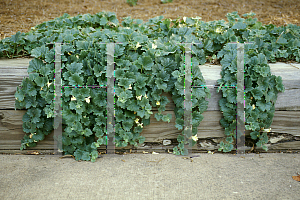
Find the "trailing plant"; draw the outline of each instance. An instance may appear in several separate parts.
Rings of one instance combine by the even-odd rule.
[[[127,28],[119,28],[119,33],[106,29],[91,32],[90,37],[61,41],[71,43],[63,45],[62,52],[62,85],[106,85],[106,79],[105,75],[107,63],[106,56],[106,45],[98,42],[122,42],[122,45],[116,45],[114,57],[116,66],[115,71],[116,82],[115,91],[116,97],[115,113],[116,117],[115,134],[116,146],[136,145],[143,142],[145,138],[139,135],[144,126],[150,123],[151,110],[153,106],[158,107],[158,111],[155,115],[155,119],[170,122],[172,115],[162,115],[169,100],[165,96],[161,96],[162,92],[172,92],[174,101],[178,107],[176,114],[176,122],[178,129],[182,129],[183,125],[184,79],[183,46],[167,40],[152,40],[146,36]],[[105,143],[106,123],[106,90],[99,88],[64,88],[62,92],[63,124],[63,151],[67,154],[72,154],[78,159],[95,161],[97,154],[97,147]],[[53,83],[54,57],[54,48],[43,45],[32,50],[30,54],[35,57],[28,66],[29,78],[24,79],[16,94],[16,109],[28,109],[26,113],[23,127],[25,132],[30,134],[23,137],[21,149],[34,146],[52,131],[51,126],[43,127],[43,122],[54,117],[54,103],[53,99],[54,93]],[[198,134],[195,130],[203,118],[201,114],[206,108],[201,105],[201,111],[198,103],[210,92],[206,89],[197,89],[197,93],[193,99],[193,133]],[[199,61],[195,58],[193,62],[195,84],[205,84],[199,68]],[[80,32],[76,29],[69,29],[62,34],[60,38],[67,38],[71,32]],[[43,104],[35,103],[38,97]],[[183,152],[183,148],[179,148],[178,153]],[[198,52],[198,58],[202,53]],[[96,135],[97,141],[93,141]],[[197,51],[196,47],[192,48]]]
[[[284,87],[280,76],[271,75],[270,68],[267,62],[266,56],[260,52],[259,54],[254,51],[257,47],[257,45],[249,44],[245,46],[244,63],[245,91],[244,89],[245,107],[245,130],[251,130],[250,134],[252,139],[257,141],[255,146],[264,148],[263,149],[267,151],[267,146],[263,145],[268,142],[268,138],[266,129],[270,127],[274,115],[277,96],[278,92],[284,92]],[[217,92],[222,91],[222,97],[219,102],[220,110],[223,114],[223,117],[220,121],[221,125],[225,128],[226,142],[221,142],[219,150],[223,150],[223,152],[230,152],[234,148],[232,144],[236,136],[237,119],[235,118],[237,101],[236,94],[236,89],[227,87],[220,87]],[[222,86],[237,85],[237,49],[231,44],[227,44],[223,50],[219,52],[218,57],[224,57],[221,61],[222,69],[221,74],[222,78],[217,81]],[[244,113],[239,113],[239,116],[243,116]]]
[[[27,33],[19,33],[9,38],[0,41],[0,56],[13,57],[29,55],[35,58],[30,62],[28,69],[29,77],[25,78],[15,94],[16,100],[16,109],[28,109],[23,118],[23,129],[26,134],[22,140],[21,149],[34,146],[53,130],[54,106],[54,46],[46,43],[63,42],[62,49],[62,84],[76,86],[77,88],[66,87],[62,89],[63,129],[63,153],[74,155],[77,160],[89,160],[94,161],[98,155],[97,147],[106,143],[106,88],[99,88],[81,87],[85,85],[107,85],[106,72],[107,64],[106,45],[100,43],[123,43],[115,45],[114,61],[115,65],[115,136],[116,146],[137,145],[144,142],[145,138],[140,135],[144,126],[149,125],[152,107],[158,107],[158,111],[155,115],[155,119],[170,122],[171,115],[162,114],[169,100],[161,93],[170,92],[175,105],[175,127],[183,131],[185,59],[185,43],[193,43],[192,48],[192,85],[197,86],[205,85],[205,81],[198,66],[203,64],[210,59],[219,59],[222,65],[221,79],[217,81],[224,96],[219,103],[224,118],[220,120],[227,136],[227,144],[221,143],[219,150],[226,152],[233,150],[233,141],[235,126],[235,116],[234,105],[236,101],[236,94],[234,89],[226,89],[221,86],[236,84],[236,48],[228,42],[254,42],[254,45],[245,45],[246,124],[246,130],[252,130],[251,135],[252,139],[259,140],[256,146],[261,146],[268,141],[266,134],[260,132],[270,126],[274,113],[274,107],[278,92],[284,91],[281,78],[271,75],[267,62],[286,59],[299,61],[299,26],[289,25],[285,27],[265,26],[252,17],[254,13],[245,14],[241,19],[236,12],[227,14],[228,24],[224,20],[209,22],[201,21],[199,17],[193,18],[182,17],[175,20],[165,19],[161,16],[153,18],[146,22],[128,17],[124,18],[120,25],[114,13],[101,12],[94,15],[87,14],[71,17],[66,14],[61,17],[38,25]],[[198,127],[203,118],[202,113],[207,109],[208,101],[204,98],[210,98],[209,88],[193,88],[192,105],[192,136],[186,136],[184,130],[177,138],[179,145],[173,149],[173,154],[182,155],[187,153],[183,145],[187,143],[196,144]]]

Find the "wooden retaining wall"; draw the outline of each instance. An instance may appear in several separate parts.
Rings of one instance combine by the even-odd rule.
[[[271,152],[289,150],[300,150],[300,64],[296,63],[279,63],[270,64],[271,73],[277,76],[281,75],[286,91],[283,93],[279,93],[275,107],[276,109],[271,127],[273,131],[268,134],[270,138],[268,145]],[[21,140],[25,134],[22,129],[22,117],[26,110],[15,110],[14,106],[16,89],[21,83],[24,77],[28,77],[27,69],[30,58],[20,58],[18,59],[0,59],[0,152],[21,152],[20,149]],[[145,127],[142,134],[146,139],[144,144],[137,148],[130,146],[122,149],[132,149],[140,151],[154,150],[158,152],[163,152],[176,146],[176,139],[180,132],[174,127],[175,123],[174,105],[170,94],[165,93],[170,101],[166,108],[165,114],[170,113],[173,115],[171,123],[157,122],[153,114],[150,120],[151,124]],[[212,98],[210,98],[207,111],[203,113],[204,118],[198,129],[198,144],[192,149],[195,151],[217,150],[219,142],[225,139],[224,131],[219,122],[222,116],[219,110],[218,102],[221,97],[221,93],[217,93],[217,88],[210,88]],[[207,64],[200,66],[203,75],[208,85],[216,85],[217,81],[220,77],[221,66]],[[45,140],[38,143],[37,147],[28,148],[28,150],[49,151],[53,148],[53,131],[51,135],[46,136]],[[163,145],[163,140],[171,140],[171,145]],[[246,142],[247,149],[251,149],[252,144]],[[157,113],[157,108],[153,108],[153,113]],[[104,145],[98,149],[105,149]]]

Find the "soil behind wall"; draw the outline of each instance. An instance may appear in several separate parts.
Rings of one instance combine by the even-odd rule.
[[[166,18],[174,19],[185,16],[190,17],[201,16],[203,21],[211,21],[223,19],[227,21],[226,14],[237,10],[240,16],[246,13],[253,12],[257,14],[255,17],[264,24],[272,23],[279,26],[283,26],[291,23],[300,26],[300,17],[299,13],[300,7],[300,0],[253,0],[249,1],[241,0],[224,0],[220,1],[214,0],[175,0],[171,3],[162,4],[160,0],[138,0],[137,5],[133,7],[126,3],[126,0],[46,0],[0,0],[0,39],[13,35],[18,31],[25,32],[30,31],[30,28],[41,23],[55,18],[67,13],[73,16],[86,13],[95,14],[102,11],[106,11],[115,12],[120,23],[123,17],[131,16],[132,18],[139,19],[146,21],[151,18],[162,15]]]

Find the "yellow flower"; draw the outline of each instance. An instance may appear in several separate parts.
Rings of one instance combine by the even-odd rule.
[[[72,95],[71,101],[75,101],[77,99],[73,96]]]
[[[197,135],[193,136],[192,135],[192,139],[195,141],[199,140],[198,139]]]
[[[156,49],[157,47],[158,46],[152,43],[152,49]]]
[[[137,125],[140,126],[142,129],[143,127],[143,123],[141,123]]]
[[[156,105],[160,105],[160,102],[158,101],[157,100]]]
[[[136,48],[142,47],[141,46],[139,43],[139,41],[136,46]]]
[[[255,108],[255,105],[253,103],[252,107],[254,111]]]
[[[267,129],[263,129],[263,132],[270,132],[271,130],[271,128]]]
[[[194,19],[192,16],[192,20],[193,19],[199,20],[203,18],[202,17],[196,16]]]
[[[48,86],[48,87],[52,84],[51,82],[50,84],[49,80],[47,84]]]
[[[220,28],[218,27],[216,30],[217,33],[221,33],[222,32]]]
[[[208,151],[209,154],[214,154],[214,152]]]
[[[154,113],[149,110],[147,110],[148,115],[149,114],[153,114]]]
[[[137,117],[135,121],[138,125],[139,122],[139,119]]]
[[[41,90],[43,90],[43,87],[41,87]]]
[[[92,96],[90,96],[86,98],[85,97],[85,101],[88,103],[90,103],[90,98]]]
[[[148,99],[147,95],[145,93],[145,98]]]
[[[184,22],[186,22],[186,17],[183,17]]]
[[[130,84],[128,89],[132,89],[131,84]]]
[[[141,94],[140,96],[136,96],[137,99],[140,100],[141,100],[142,96]]]

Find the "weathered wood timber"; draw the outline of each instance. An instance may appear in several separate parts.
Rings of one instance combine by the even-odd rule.
[[[269,135],[270,139],[268,145],[270,150],[300,150],[300,103],[299,99],[300,95],[300,64],[290,63],[270,63],[271,73],[277,76],[281,76],[286,90],[284,93],[279,93],[275,107],[276,109],[271,127],[272,131]],[[26,111],[14,109],[16,87],[20,85],[24,77],[28,77],[27,68],[29,64],[30,58],[24,58],[22,59],[0,59],[0,152],[16,151],[20,148],[21,140],[25,134],[22,127],[22,117]],[[212,99],[207,99],[209,102],[207,111],[202,114],[205,116],[198,129],[198,146],[193,148],[200,151],[207,150],[214,150],[218,149],[218,143],[225,138],[224,131],[219,122],[222,116],[219,110],[218,102],[221,97],[221,93],[217,93],[217,88],[210,88]],[[170,102],[166,107],[164,114],[168,113],[172,114],[172,119],[170,123],[162,122],[157,122],[152,114],[149,126],[144,127],[142,134],[146,139],[145,143],[161,143],[165,139],[172,140],[172,144],[167,146],[161,145],[158,149],[164,150],[168,149],[172,149],[176,142],[177,135],[182,132],[175,128],[175,124],[174,103],[169,93],[162,93],[167,96]],[[216,85],[220,75],[221,66],[208,64],[199,66],[206,81],[207,85]],[[49,150],[53,149],[53,131],[50,135],[46,136],[45,140],[39,142],[36,147],[28,148],[30,150]],[[148,145],[137,148],[140,150],[155,149]],[[134,149],[131,145],[123,149]],[[157,108],[153,108],[153,113],[157,113]],[[251,144],[246,148],[251,149]],[[105,148],[105,146],[101,146],[99,149]]]

